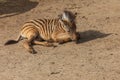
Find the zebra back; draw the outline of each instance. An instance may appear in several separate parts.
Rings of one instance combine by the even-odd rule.
[[[32,20],[28,22],[27,22],[23,25],[22,32],[22,33],[29,29],[29,28],[36,29],[39,33],[41,37],[46,39],[50,39],[52,34],[54,33],[52,32],[58,32],[63,33],[70,30],[68,28],[69,25],[66,24],[66,26],[60,19],[56,18],[58,19],[40,19]]]

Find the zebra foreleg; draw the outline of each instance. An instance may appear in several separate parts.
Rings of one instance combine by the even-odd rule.
[[[61,44],[71,41],[70,35],[66,33],[59,33],[61,34],[56,35],[55,39],[54,37],[55,42],[59,42],[57,43]]]

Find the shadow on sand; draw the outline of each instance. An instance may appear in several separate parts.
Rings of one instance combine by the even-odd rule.
[[[20,14],[28,11],[34,8],[38,5],[38,2],[34,2],[27,0],[0,0],[0,18],[10,17],[11,16]]]
[[[90,30],[83,32],[79,32],[79,33],[81,37],[77,43],[80,44],[78,43],[82,43],[86,42],[100,38],[104,38],[112,34],[113,33],[108,34],[102,33],[99,31],[91,30]]]

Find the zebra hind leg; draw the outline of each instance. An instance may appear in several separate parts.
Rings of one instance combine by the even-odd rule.
[[[26,48],[29,53],[35,54],[36,52],[32,46],[32,42],[35,38],[36,37],[32,36],[30,37],[23,42],[23,46]]]

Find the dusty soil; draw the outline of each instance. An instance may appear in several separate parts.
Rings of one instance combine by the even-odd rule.
[[[0,45],[0,80],[120,80],[120,0],[31,0],[35,2],[32,2],[28,0],[12,0],[8,2],[1,2],[0,5],[0,40],[1,38]],[[4,46],[5,41],[16,38],[22,25],[24,24],[24,22],[32,19],[43,18],[54,18],[65,9],[70,10],[74,12],[77,12],[78,14],[76,21],[77,27],[77,31],[81,34],[81,38],[78,45],[73,42],[69,42],[58,46],[59,47],[52,48],[54,47],[45,47],[38,45],[34,46],[35,50],[39,53],[35,54],[30,54],[24,49],[22,45],[22,41],[17,44],[6,46]]]

